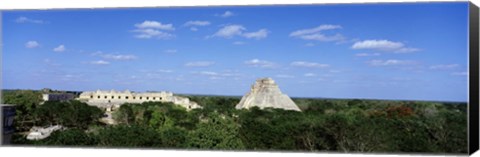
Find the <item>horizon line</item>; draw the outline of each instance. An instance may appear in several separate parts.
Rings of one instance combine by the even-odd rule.
[[[383,101],[411,101],[432,102],[453,103],[467,103],[468,105],[468,100],[466,101],[454,100],[428,100],[408,99],[392,99],[372,98],[360,98],[356,97],[346,98],[324,97],[316,96],[318,97],[298,96],[289,96],[290,98],[295,99],[341,99],[345,100],[346,99],[350,99],[354,100],[355,99],[362,100]],[[213,96],[234,97],[242,97],[245,95],[230,95],[210,94],[204,94],[196,93],[198,94],[192,93],[177,93],[170,91],[164,91],[160,90],[157,92],[171,92],[176,95],[182,95],[203,96]],[[76,92],[97,91],[97,90],[104,91],[112,91],[110,90],[119,91],[126,91],[124,90],[117,90],[113,89],[107,90],[99,90],[101,89],[93,90],[88,90],[84,91],[80,90],[64,90],[47,88],[37,89],[20,89],[16,88],[18,89],[0,89],[3,90],[25,90],[40,91],[43,89],[50,89],[54,91]],[[140,92],[138,91],[125,89],[131,92]],[[157,91],[155,90],[144,90],[144,92],[153,91]]]

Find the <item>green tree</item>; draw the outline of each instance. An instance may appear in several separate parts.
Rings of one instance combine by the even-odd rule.
[[[94,135],[98,141],[98,146],[109,147],[157,147],[162,146],[162,142],[160,134],[154,129],[150,127],[139,125],[126,125],[121,124],[114,126],[108,126],[98,131],[98,133]]]
[[[96,107],[87,105],[87,104],[74,100],[66,102],[52,101],[48,101],[41,105],[37,109],[34,113],[35,117],[39,120],[39,124],[46,125],[55,125],[59,124],[66,127],[70,127],[82,129],[86,129],[89,125],[93,125],[97,123],[100,117],[102,116],[103,112],[102,110]]]
[[[16,118],[14,119],[16,126],[16,130],[19,131],[25,131],[29,129],[34,125],[36,121],[34,117],[33,113],[38,106],[42,100],[41,93],[37,91],[29,90],[3,90],[2,93],[2,98],[3,102],[1,103],[10,104],[14,104],[16,109]]]
[[[92,146],[96,144],[96,140],[90,135],[79,129],[66,129],[68,130],[60,131],[56,131],[51,134],[48,138],[33,142],[37,145],[44,145],[65,146]]]
[[[188,137],[189,137],[188,145],[190,148],[211,149],[227,149],[240,150],[245,148],[240,138],[238,137],[239,125],[235,123],[231,117],[227,117],[223,115],[214,112],[210,114],[204,120],[204,122],[200,122],[197,126],[196,130],[191,131]]]
[[[133,110],[130,104],[122,104],[119,109],[113,113],[113,117],[116,122],[120,124],[130,124],[134,123],[135,117],[133,111]]]
[[[301,112],[291,111],[286,111],[279,109],[267,109],[261,110],[257,107],[254,107],[247,110],[240,115],[240,120],[241,128],[239,133],[242,140],[246,144],[247,149],[262,150],[293,150],[297,149],[296,145],[296,141],[298,130],[298,125],[301,120]]]
[[[159,129],[160,134],[161,144],[162,147],[171,148],[182,148],[186,147],[188,133],[185,129],[177,127],[172,127],[166,126]]]
[[[467,153],[468,149],[467,126],[463,124],[467,123],[466,113],[458,111],[452,110],[448,110],[444,109],[439,111],[435,116],[425,120],[424,126],[431,137],[431,142],[437,146],[437,151],[442,153],[455,152]]]

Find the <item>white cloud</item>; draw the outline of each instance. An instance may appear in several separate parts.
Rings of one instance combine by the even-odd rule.
[[[139,78],[139,77],[135,75],[132,75],[128,78],[132,79],[136,79]]]
[[[66,75],[64,75],[64,77],[69,78],[76,77],[74,75],[68,74]]]
[[[145,39],[155,38],[160,39],[170,39],[176,36],[170,33],[165,32],[154,29],[135,29],[137,30],[133,30],[133,32],[137,32],[137,35],[135,35],[136,38]]]
[[[304,29],[295,31],[290,34],[290,36],[299,36],[309,34],[315,33],[325,30],[330,30],[343,28],[341,26],[337,25],[321,25],[319,26],[314,28],[308,29]]]
[[[300,36],[299,38],[306,40],[313,40],[325,42],[336,41],[340,41],[344,39],[344,37],[340,34],[336,34],[332,36],[327,36],[323,34],[317,33],[316,34],[312,34],[304,35]]]
[[[225,26],[216,32],[213,36],[219,37],[230,38],[237,35],[241,35],[242,33],[242,31],[246,30],[245,27],[244,27],[240,25],[229,25]]]
[[[198,21],[189,21],[184,24],[184,26],[189,27],[190,27],[190,30],[193,31],[198,31],[198,28],[196,27],[203,26],[207,26],[211,24],[209,21],[200,21],[196,20]]]
[[[242,75],[238,73],[233,73],[230,71],[219,72],[207,71],[201,71],[199,72],[191,72],[194,74],[201,75],[209,77],[209,79],[225,79],[227,77],[233,77],[233,79],[238,79],[239,75],[240,76]]]
[[[116,55],[110,54],[107,54],[103,55],[103,58],[107,59],[116,60],[133,60],[137,58],[135,55]]]
[[[291,37],[298,38],[305,40],[314,40],[324,42],[337,41],[341,41],[345,39],[346,38],[342,35],[337,33],[338,34],[332,35],[326,35],[321,31],[330,30],[341,29],[342,27],[338,25],[320,25],[320,26],[313,28],[307,29],[303,29],[292,32],[289,36]]]
[[[380,56],[382,54],[378,53],[358,53],[354,56],[361,57],[377,56]]]
[[[233,72],[229,71],[231,72],[226,71],[222,73],[219,75],[226,77],[234,77],[239,78],[237,77],[242,75],[241,74],[237,72]]]
[[[451,75],[458,76],[468,76],[468,72],[453,72],[455,73],[451,73]]]
[[[98,52],[92,53],[93,56],[99,56],[105,59],[114,60],[132,60],[137,59],[137,56],[133,55],[119,54],[112,54],[104,53],[100,51],[96,51]]]
[[[40,46],[40,44],[36,41],[27,41],[29,42],[25,43],[25,47],[28,48],[35,48]]]
[[[221,17],[225,18],[230,17],[236,15],[232,12],[230,11],[226,11],[222,14],[217,14],[215,15]]]
[[[64,45],[59,45],[59,46],[54,48],[53,51],[58,52],[64,52],[66,49]]]
[[[317,75],[313,73],[312,73],[305,73],[304,76],[307,77],[313,77]]]
[[[184,24],[184,26],[207,26],[211,24],[209,21],[200,21],[196,20],[198,21],[189,21]]]
[[[140,29],[145,29],[150,28],[162,30],[175,30],[175,29],[172,24],[162,24],[161,22],[155,21],[151,21],[147,20],[142,23],[135,24],[135,28],[136,27]]]
[[[216,76],[220,75],[216,72],[206,71],[200,71],[202,72],[198,72],[198,74],[212,76]]]
[[[422,49],[414,48],[401,48],[401,49],[394,51],[397,53],[408,53],[420,51]]]
[[[274,62],[272,62],[264,60],[257,59],[254,59],[246,61],[244,63],[251,66],[255,67],[268,68],[273,68],[277,66]]]
[[[213,77],[209,77],[209,79],[214,80],[224,79],[224,77],[220,77],[212,76]]]
[[[142,78],[155,79],[157,80],[160,79],[172,79],[172,78],[168,76],[173,76],[169,73],[173,73],[175,71],[168,69],[163,69],[151,70],[141,69],[143,70],[139,70],[139,72],[143,73],[145,77]],[[139,77],[141,78],[143,77]]]
[[[387,40],[365,40],[363,41],[358,41],[353,44],[351,48],[354,49],[370,49],[384,51],[391,51],[397,53],[409,53],[419,51],[421,50],[417,48],[405,47],[405,44],[404,44],[400,42],[395,42]]]
[[[23,23],[28,21],[29,19],[25,17],[20,17],[16,19],[15,22],[19,23]]]
[[[30,23],[41,24],[45,23],[44,21],[40,20],[31,19],[26,17],[20,17],[16,19],[15,22],[18,23]]]
[[[102,60],[97,60],[99,61],[94,61],[90,62],[91,64],[98,65],[106,65],[110,64],[110,62]]]
[[[296,62],[293,62],[289,65],[299,67],[318,68],[326,68],[330,66],[327,64],[323,64],[312,62],[298,61],[294,61]]]
[[[363,40],[365,41],[361,41],[354,43],[355,44],[351,47],[354,49],[370,49],[387,50],[396,50],[401,48],[405,45],[402,43],[398,42],[394,42],[386,40]]]
[[[215,64],[215,62],[207,61],[196,61],[194,62],[189,62],[185,64],[185,66],[190,67],[205,67],[210,66],[214,64]]]
[[[293,78],[295,77],[291,75],[287,75],[281,74],[280,75],[276,75],[275,77],[280,78]]]
[[[142,23],[140,23],[133,25],[138,29],[136,29],[132,31],[137,33],[134,37],[142,39],[148,39],[152,38],[161,39],[170,39],[175,37],[175,35],[171,34],[164,31],[171,31],[175,30],[175,29],[172,24],[162,24],[161,22],[153,21],[149,21],[147,20]]]
[[[445,64],[443,65],[433,65],[429,67],[430,69],[435,70],[449,70],[454,69],[460,66],[457,64]]]
[[[399,60],[391,59],[389,60],[375,60],[367,61],[367,65],[368,64],[372,66],[387,66],[404,65],[411,65],[416,63],[414,61],[406,60]]]
[[[246,29],[244,26],[240,25],[226,25],[220,29],[214,34],[210,36],[207,36],[207,38],[212,37],[216,37],[231,38],[235,36],[241,36],[247,38],[259,39],[266,38],[270,32],[266,29],[261,29],[255,32],[246,32],[245,33]]]
[[[244,33],[243,36],[247,38],[252,38],[257,39],[266,38],[268,35],[269,31],[266,29],[261,29],[255,32]]]

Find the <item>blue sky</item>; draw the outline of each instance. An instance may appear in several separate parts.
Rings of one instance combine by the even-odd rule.
[[[357,4],[294,6],[201,7],[57,10],[2,11],[3,44],[2,51],[2,83],[4,89],[34,89],[49,88],[63,90],[122,90],[145,91],[149,90],[179,93],[229,95],[244,95],[258,77],[272,77],[283,92],[293,97],[357,98],[456,101],[467,101],[468,71],[468,2],[451,3]]]

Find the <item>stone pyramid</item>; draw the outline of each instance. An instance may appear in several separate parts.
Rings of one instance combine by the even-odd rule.
[[[267,107],[278,108],[286,110],[290,110],[301,111],[298,107],[292,100],[290,97],[285,94],[282,94],[278,86],[273,79],[269,78],[261,78],[257,79],[254,85],[252,85],[250,92],[243,96],[240,102],[236,105],[236,109],[249,108],[256,106],[262,109]]]

